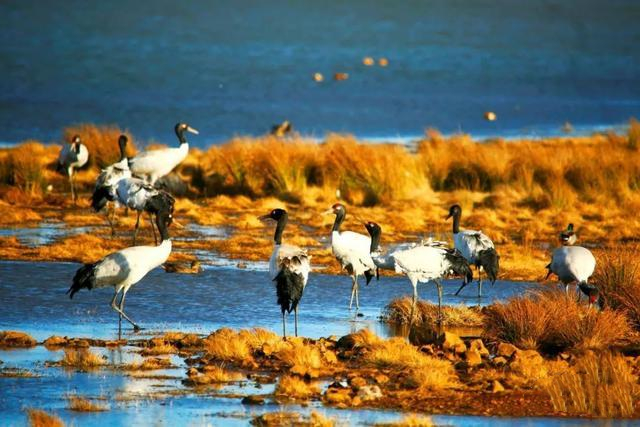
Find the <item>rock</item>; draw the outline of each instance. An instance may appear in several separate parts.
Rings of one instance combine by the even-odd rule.
[[[353,389],[357,391],[358,390],[363,387],[367,385],[367,380],[361,377],[355,377],[350,380],[350,384]]]
[[[194,377],[199,375],[199,373],[197,369],[192,367],[187,370],[187,376],[190,377]]]
[[[466,346],[462,340],[459,336],[453,333],[449,332],[444,332],[441,336],[439,341],[444,351],[452,351],[457,354],[463,354],[466,350]]]
[[[571,357],[571,355],[563,352],[564,353],[560,353],[559,356],[560,359],[566,361],[570,359]]]
[[[538,380],[546,377],[548,373],[548,370],[543,358],[536,350],[518,350],[513,355],[513,359],[510,365],[510,369],[515,373],[520,375],[525,378],[531,380]]]
[[[349,405],[352,399],[351,396],[351,389],[341,389],[329,387],[325,393],[324,398],[328,403],[334,404],[339,405],[337,404],[342,404]]]
[[[424,353],[431,356],[435,355],[435,351],[433,347],[434,346],[430,344],[428,345],[424,345],[419,348],[420,352]]]
[[[477,366],[481,364],[482,364],[482,360],[480,352],[476,349],[472,348],[465,352],[465,357],[467,365],[471,367]]]
[[[475,339],[470,342],[469,347],[471,349],[477,350],[479,354],[483,357],[488,357],[490,353],[484,345],[483,341],[480,339]]]
[[[361,340],[358,334],[349,334],[344,336],[343,336],[338,340],[336,345],[337,349],[344,350],[349,350],[353,349],[356,345],[360,343]]]
[[[383,385],[389,382],[390,380],[390,379],[387,375],[381,374],[377,374],[374,378],[375,382],[380,385]]]
[[[368,385],[361,387],[358,391],[357,396],[363,401],[367,401],[376,400],[382,398],[382,393],[380,387],[376,385]]]
[[[507,364],[507,359],[501,356],[497,356],[499,357],[495,357],[492,361],[493,365],[497,367],[503,366]]]
[[[491,387],[491,391],[492,393],[496,393],[505,391],[505,389],[504,387],[499,381],[495,380],[492,383]]]
[[[14,331],[0,331],[0,347],[11,348],[28,348],[36,346],[37,341],[27,334],[22,332]]]
[[[264,405],[265,403],[265,398],[262,396],[252,395],[248,395],[241,400],[242,405]]]
[[[511,344],[507,343],[500,343],[498,346],[496,354],[497,356],[501,356],[506,358],[510,358],[518,349],[517,347]]]
[[[66,337],[56,336],[50,336],[50,337],[46,339],[43,343],[45,347],[57,347],[64,346],[68,343],[68,339]]]

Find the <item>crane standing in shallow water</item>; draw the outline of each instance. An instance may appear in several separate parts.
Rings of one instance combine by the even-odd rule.
[[[389,256],[393,263],[396,272],[406,275],[409,279],[413,288],[413,294],[409,329],[412,328],[416,304],[418,299],[417,285],[419,282],[426,283],[432,282],[436,285],[438,292],[438,321],[442,321],[442,278],[453,275],[462,276],[465,284],[473,280],[473,274],[467,260],[456,250],[443,247],[441,242],[432,242],[428,241],[391,252]],[[373,222],[366,222],[365,226],[371,237],[370,251],[375,263],[378,260],[384,260],[385,267],[388,263],[387,258],[379,256],[381,251],[379,244],[382,230],[380,226]]]
[[[296,246],[282,243],[282,235],[288,220],[288,215],[285,209],[274,209],[269,214],[258,217],[262,221],[272,220],[277,222],[274,238],[274,248],[270,259],[269,268],[270,278],[276,285],[277,301],[281,308],[283,329],[283,336],[286,340],[286,319],[285,314],[294,310],[295,336],[298,337],[298,306],[307,283],[310,270],[310,258],[306,251]]]
[[[482,297],[482,271],[485,271],[492,284],[496,281],[499,270],[499,256],[496,251],[493,242],[482,231],[464,230],[460,230],[461,207],[457,204],[452,206],[446,219],[453,218],[453,230],[454,246],[464,257],[470,264],[475,265],[478,272],[478,297]],[[457,296],[460,292],[468,283],[464,281],[455,294]]]
[[[121,339],[121,327],[123,316],[133,327],[135,332],[141,329],[124,311],[124,304],[126,295],[129,289],[145,277],[148,272],[161,265],[166,261],[172,251],[172,243],[168,232],[168,228],[172,221],[172,213],[162,209],[156,216],[157,225],[161,236],[161,244],[157,246],[133,246],[113,253],[94,263],[86,264],[79,268],[75,274],[72,285],[67,292],[72,299],[76,292],[84,288],[89,289],[113,286],[115,291],[114,295],[111,301],[111,306],[119,315],[118,335]],[[115,303],[119,294],[122,294],[119,305]]]
[[[343,269],[347,271],[352,280],[352,289],[349,307],[350,310],[355,296],[356,306],[356,310],[359,310],[358,281],[358,275],[365,275],[367,286],[376,273],[377,268],[371,256],[370,251],[371,240],[368,236],[350,231],[340,231],[340,227],[346,216],[346,209],[344,205],[337,203],[323,214],[335,214],[336,216],[332,230],[331,237],[332,252],[341,265]]]

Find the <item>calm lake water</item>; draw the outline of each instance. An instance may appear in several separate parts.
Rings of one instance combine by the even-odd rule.
[[[26,350],[0,351],[1,368],[27,369],[37,376],[33,378],[0,378],[0,425],[26,426],[25,407],[42,408],[55,413],[68,423],[84,426],[122,425],[143,426],[157,422],[163,425],[214,425],[245,426],[255,416],[265,412],[296,411],[307,415],[312,409],[349,425],[369,425],[374,422],[399,421],[405,414],[395,411],[369,410],[341,410],[323,407],[316,401],[305,407],[293,404],[284,405],[268,399],[266,405],[257,407],[243,405],[240,398],[227,395],[270,394],[274,385],[257,386],[253,381],[240,381],[206,393],[196,393],[180,384],[187,368],[179,357],[172,357],[176,368],[152,372],[169,378],[134,378],[121,371],[105,369],[90,373],[43,366],[45,362],[59,360],[63,353],[39,347]],[[141,336],[168,330],[183,330],[206,334],[219,327],[264,327],[280,331],[280,321],[274,290],[258,263],[255,270],[224,267],[208,267],[200,276],[168,274],[157,268],[131,290],[127,298],[127,312],[146,329]],[[36,263],[0,261],[0,328],[27,331],[41,341],[52,334],[109,338],[117,337],[117,318],[108,306],[112,293],[107,289],[79,293],[70,301],[64,293],[78,265],[69,263]],[[300,307],[300,335],[316,337],[345,334],[366,326],[385,336],[391,332],[376,319],[381,309],[390,299],[409,292],[411,288],[406,279],[385,277],[361,291],[361,302],[364,318],[354,322],[347,310],[350,282],[347,277],[313,274]],[[594,421],[573,419],[472,417],[466,416],[433,416],[432,420],[439,425],[482,426],[574,426],[591,425]],[[111,410],[103,413],[76,413],[67,409],[66,395],[75,393],[92,398],[104,398]],[[486,296],[481,302],[486,303],[520,293],[534,285],[500,281],[493,287],[485,286]],[[92,349],[107,357],[110,364],[128,363],[141,357],[126,347],[119,349]],[[477,297],[453,297],[458,282],[446,282],[445,302],[477,304]],[[435,299],[435,289],[424,285],[419,291],[423,298]],[[595,424],[605,426],[627,426],[629,421],[595,421]],[[475,289],[468,289],[468,295],[474,295]],[[127,327],[127,336],[135,336]]]
[[[29,138],[59,141],[61,128],[77,121],[120,125],[144,140],[174,143],[173,123],[183,119],[201,130],[201,135],[191,139],[194,145],[206,146],[239,134],[262,134],[273,124],[288,118],[301,133],[321,137],[328,131],[350,132],[367,138],[403,138],[422,134],[426,127],[435,127],[446,133],[462,131],[480,136],[557,134],[566,120],[581,132],[625,123],[630,116],[640,115],[640,3],[636,1],[560,0],[469,0],[405,1],[367,0],[310,2],[277,0],[228,2],[196,0],[187,2],[114,0],[108,2],[8,0],[0,3],[0,142],[13,143]],[[361,60],[366,56],[389,58],[389,67],[365,67]],[[499,120],[487,123],[482,113],[495,110]],[[347,81],[332,81],[334,72],[350,73]],[[319,85],[310,78],[316,72],[324,73],[325,81]]]

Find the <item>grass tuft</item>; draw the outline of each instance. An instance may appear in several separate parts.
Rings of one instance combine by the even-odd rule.
[[[80,412],[101,412],[109,410],[108,406],[96,403],[89,399],[76,395],[67,395],[68,404],[68,408],[73,411]]]
[[[89,348],[80,348],[76,349],[68,348],[64,350],[64,356],[60,364],[65,367],[86,370],[96,369],[106,364],[105,359],[101,356],[92,352]]]
[[[634,414],[634,403],[638,396],[638,387],[637,382],[630,368],[623,357],[608,352],[604,353],[590,352],[586,355],[578,359],[576,364],[565,370],[550,381],[547,389],[555,410],[572,414],[585,414],[591,416],[608,418],[629,417]]]
[[[450,326],[481,326],[483,321],[483,317],[480,310],[461,305],[455,306],[443,306],[442,311],[444,324]],[[385,308],[382,317],[387,322],[399,324],[409,324],[412,302],[412,298],[408,297],[402,297],[392,300]],[[438,310],[438,306],[427,301],[419,300],[416,304],[414,322],[416,325],[425,324],[434,324],[437,322]]]
[[[45,411],[31,408],[32,409],[27,409],[27,415],[30,427],[64,427],[64,422],[58,417]]]
[[[281,376],[275,390],[275,394],[279,396],[284,396],[292,399],[307,400],[320,395],[320,387],[315,383],[309,383],[296,376],[285,375],[287,376]]]

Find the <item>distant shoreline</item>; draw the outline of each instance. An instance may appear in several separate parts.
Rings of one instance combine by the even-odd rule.
[[[609,132],[624,133],[628,127],[628,120],[623,122],[608,124],[584,125],[572,125],[572,132],[564,132],[560,126],[556,128],[533,125],[527,129],[516,129],[506,130],[498,129],[494,132],[470,132],[463,129],[458,132],[440,132],[443,137],[448,138],[460,134],[469,134],[475,142],[479,142],[496,139],[502,139],[506,141],[514,141],[526,139],[530,140],[560,137],[583,137],[598,133],[605,133]],[[300,132],[299,137],[311,141],[322,142],[328,134],[339,134],[352,135],[360,142],[375,144],[389,143],[409,146],[425,137],[425,133],[390,134],[374,134],[358,133],[341,130],[327,130],[324,134]],[[195,141],[190,141],[191,147],[203,149],[226,143],[235,138],[257,138],[264,135],[236,132],[225,136],[212,137],[203,133],[205,143],[199,144]],[[162,139],[156,138],[142,139],[150,143],[171,144],[175,143],[175,137],[168,131],[166,136]],[[27,141],[7,141],[0,137],[0,149],[13,147]],[[60,140],[52,141],[38,141],[46,145],[59,144]],[[425,131],[431,128],[426,126]],[[131,129],[134,134],[136,129]],[[433,129],[438,130],[435,126]]]

